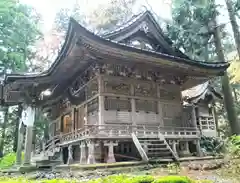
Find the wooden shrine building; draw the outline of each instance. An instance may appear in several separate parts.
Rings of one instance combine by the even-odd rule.
[[[208,107],[209,100],[204,100],[207,95],[208,81],[217,76],[223,75],[229,65],[225,62],[208,62],[192,60],[174,47],[172,41],[166,37],[151,13],[147,11],[131,18],[127,23],[111,32],[101,35],[94,34],[77,23],[74,19],[70,19],[68,31],[62,48],[56,60],[47,71],[39,74],[10,74],[6,75],[3,86],[2,105],[14,105],[22,103],[27,107],[27,117],[24,121],[28,121],[25,146],[25,164],[42,159],[49,160],[58,158],[61,164],[108,162],[139,160],[147,161],[151,158],[168,159],[177,159],[182,156],[201,155],[199,140],[204,132],[212,136],[216,131],[214,118],[211,112],[207,114],[210,116],[202,115],[201,110],[206,110],[199,107],[199,102]],[[32,132],[34,108],[43,108],[50,117],[49,128],[50,140],[35,150],[32,149]],[[190,95],[191,88],[198,85],[202,87],[202,92],[198,89]],[[204,131],[205,126],[204,117],[207,124],[208,132]]]

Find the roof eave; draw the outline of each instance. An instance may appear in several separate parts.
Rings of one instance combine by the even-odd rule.
[[[32,79],[46,77],[50,76],[55,70],[55,69],[62,61],[66,56],[72,44],[73,40],[74,34],[73,35],[74,32],[71,21],[70,20],[69,24],[65,39],[64,43],[56,59],[55,60],[47,70],[38,74],[30,74],[32,73],[26,74],[7,74],[5,78],[4,83],[6,83],[20,79]]]
[[[171,56],[166,54],[162,54],[157,52],[153,52],[148,50],[140,49],[115,42],[111,41],[112,40],[107,40],[101,37],[90,32],[80,25],[73,19],[71,19],[71,21],[74,25],[73,26],[75,29],[76,33],[81,34],[82,41],[85,42],[82,44],[87,44],[91,42],[94,42],[100,44],[98,45],[90,45],[94,47],[96,47],[100,50],[109,45],[109,49],[114,48],[118,49],[120,51],[122,50],[140,54],[143,54],[147,56],[164,59],[178,63],[182,63],[186,64],[190,66],[196,66],[200,68],[210,69],[217,70],[221,70],[225,71],[228,67],[230,63],[222,62],[215,63],[209,62],[204,62],[186,59],[178,57]],[[83,38],[85,37],[86,39]],[[101,45],[103,46],[98,46]]]

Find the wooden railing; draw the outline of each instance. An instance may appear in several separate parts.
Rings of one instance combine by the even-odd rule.
[[[93,137],[102,137],[100,138],[109,137],[114,137],[118,138],[125,137],[131,137],[132,132],[133,133],[138,137],[158,137],[162,135],[167,138],[186,137],[197,137],[199,136],[199,132],[196,128],[182,127],[166,127],[146,125],[87,125],[83,128],[74,130],[73,132],[67,133],[59,136],[60,140],[60,143],[63,143],[71,141],[80,140],[84,138]]]
[[[60,146],[58,146],[60,142],[60,136],[58,135],[56,136],[55,136],[50,139],[46,142],[41,142],[43,143],[39,144],[35,147],[35,155],[40,154],[42,152],[52,151],[56,148]]]

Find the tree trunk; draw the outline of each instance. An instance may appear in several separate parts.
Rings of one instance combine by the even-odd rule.
[[[235,43],[237,48],[238,54],[239,58],[240,56],[240,35],[238,26],[235,14],[233,7],[233,3],[232,0],[225,0],[227,6],[229,17],[231,24],[234,36]]]
[[[23,109],[21,104],[19,104],[18,107],[17,117],[16,122],[14,134],[13,150],[13,152],[17,152],[18,137],[18,134],[20,133],[18,133],[20,121],[21,119],[22,111]]]
[[[238,122],[236,114],[235,107],[231,90],[231,88],[228,75],[226,71],[222,77],[222,89],[224,96],[224,102],[227,115],[231,130],[231,133],[232,135],[236,134],[240,134],[240,125]],[[225,59],[222,46],[221,44],[220,31],[219,26],[217,26],[217,23],[215,18],[214,23],[215,23],[214,30],[214,40],[216,48],[217,55],[219,60],[221,61],[225,61]]]
[[[4,120],[2,126],[2,133],[0,141],[0,157],[4,156],[3,155],[4,145],[5,140],[6,128],[8,120],[8,107],[5,107],[4,110]]]

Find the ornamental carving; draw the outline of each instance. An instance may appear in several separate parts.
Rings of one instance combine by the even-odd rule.
[[[163,89],[160,89],[160,99],[167,100],[175,100],[179,99],[180,101],[180,91],[175,91]]]
[[[156,95],[157,92],[156,87],[151,84],[141,83],[142,84],[138,84],[134,85],[134,92],[135,96],[150,97],[156,97],[157,93]]]
[[[72,107],[71,102],[68,100],[63,100],[60,104],[60,113],[63,113],[67,111],[70,111]]]
[[[86,84],[96,76],[96,74],[100,72],[101,68],[102,67],[98,64],[94,64],[92,65],[87,69],[83,72],[74,80],[69,88],[70,94],[73,96],[77,96],[77,93],[81,91],[80,90],[84,87],[83,86]]]
[[[130,85],[128,84],[123,83],[119,83],[115,81],[105,81],[104,84],[104,91],[108,93],[122,94],[126,95],[130,95]]]
[[[102,73],[109,75],[116,76],[129,77],[141,80],[152,81],[153,81],[164,84],[175,84],[179,85],[184,83],[185,77],[175,76],[170,75],[168,76],[163,76],[165,75],[161,73],[156,71],[151,70],[147,70],[144,68],[132,67],[124,65],[116,64],[102,64],[94,67],[95,69],[98,67],[99,72]]]
[[[131,68],[127,67],[123,65],[111,64],[103,64],[102,67],[102,73],[104,73],[110,75],[117,76],[130,77],[130,76],[132,72]]]
[[[88,86],[87,87],[87,99],[88,99],[94,96],[98,93],[98,85],[97,80],[93,80],[95,81],[90,82]]]
[[[151,70],[147,70],[144,68],[135,67],[131,67],[126,65],[116,64],[106,64],[94,63],[82,73],[74,80],[69,88],[70,94],[73,96],[77,96],[77,94],[82,88],[82,87],[95,77],[98,73],[103,74],[105,74],[115,76],[127,77],[141,80],[152,81],[163,84],[176,84],[178,85],[183,84],[184,80],[185,79],[178,76],[165,76],[162,73]],[[117,85],[115,84],[111,84],[109,85],[113,85],[112,91],[113,90],[117,91],[117,93],[127,94],[129,93],[125,90],[130,90],[129,86],[125,84],[121,83]],[[141,92],[139,92],[145,94],[142,96],[148,96],[147,91],[149,89],[146,89],[141,87],[136,90],[141,90]]]

